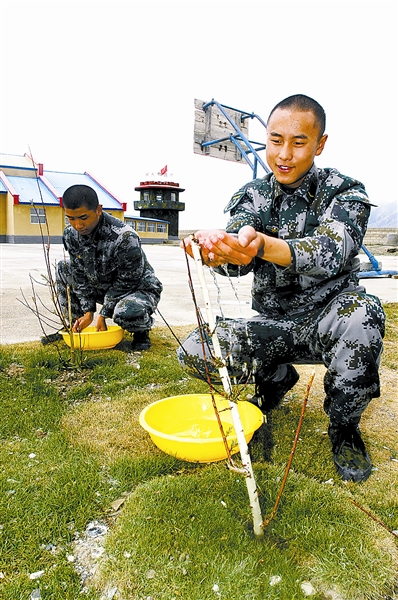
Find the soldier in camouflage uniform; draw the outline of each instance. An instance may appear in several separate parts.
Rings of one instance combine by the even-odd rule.
[[[322,362],[327,369],[324,381],[325,396],[324,409],[330,419],[329,431],[334,461],[338,472],[345,480],[362,481],[368,477],[372,466],[358,427],[361,415],[372,398],[380,396],[379,365],[383,344],[385,315],[379,299],[368,294],[358,281],[359,253],[368,222],[370,206],[363,184],[332,169],[319,169],[314,164],[314,158],[322,153],[326,140],[324,110],[315,100],[302,95],[286,98],[273,109],[267,123],[267,161],[273,173],[244,185],[232,198],[225,210],[231,214],[226,230],[199,231],[195,235],[201,247],[203,262],[222,274],[226,268],[230,275],[245,274],[253,270],[252,307],[259,313],[254,318],[217,321],[217,332],[233,383],[248,381],[253,373],[256,386],[253,400],[265,413],[275,407],[298,380],[299,376],[291,363]],[[206,372],[199,332],[195,330],[178,351],[179,361],[193,372]],[[209,371],[216,377],[217,370],[206,351]],[[188,237],[183,243],[192,256],[191,242]]]
[[[112,318],[114,322],[124,329],[134,334],[132,345],[133,350],[144,350],[150,347],[149,332],[154,323],[153,314],[160,299],[162,287],[146,257],[137,234],[129,225],[102,211],[96,192],[87,185],[74,185],[65,191],[63,197],[64,210],[70,224],[64,229],[63,240],[64,246],[69,254],[69,260],[60,261],[57,266],[56,280],[60,304],[68,322],[67,284],[70,284],[70,291],[73,331],[78,332],[90,325],[93,320],[97,303],[102,305],[96,323],[97,332],[107,330],[106,318]]]

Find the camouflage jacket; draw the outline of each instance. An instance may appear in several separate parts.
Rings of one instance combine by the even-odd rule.
[[[99,294],[105,296],[100,314],[105,317],[112,317],[113,311],[117,301],[129,294],[138,290],[149,292],[159,299],[162,289],[162,284],[155,276],[154,271],[141,247],[139,236],[131,226],[106,213],[102,213],[97,227],[90,235],[84,236],[79,235],[70,225],[65,228],[63,236],[63,244],[69,255],[73,280],[73,289],[78,297],[82,309],[86,312],[91,311],[95,312],[96,300]]]
[[[243,225],[251,225],[259,232],[284,239],[289,245],[292,257],[291,265],[287,268],[256,258],[246,267],[227,266],[230,275],[244,274],[253,269],[252,306],[254,310],[272,316],[308,311],[323,306],[334,296],[344,289],[358,289],[359,253],[366,229],[370,211],[370,204],[363,184],[340,173],[334,169],[320,169],[313,165],[300,187],[293,191],[285,191],[272,174],[268,174],[263,178],[254,180],[242,187],[233,197],[225,209],[231,215],[226,230],[236,233]]]

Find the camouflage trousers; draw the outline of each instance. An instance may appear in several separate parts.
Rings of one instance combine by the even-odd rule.
[[[281,378],[278,374],[285,371],[280,365],[307,363],[323,363],[327,370],[324,379],[325,400],[324,409],[333,424],[358,423],[363,412],[372,398],[380,396],[379,366],[383,345],[385,314],[378,297],[355,291],[339,294],[323,309],[292,316],[270,318],[262,314],[246,319],[219,319],[216,325],[216,331],[232,383],[253,382],[253,375],[258,373],[263,381]],[[205,359],[213,383],[218,382],[218,370],[212,355],[211,332],[207,331],[204,336],[196,328],[177,351],[178,361],[195,376],[203,377],[206,373]]]
[[[138,290],[119,298],[114,307],[112,317],[113,321],[125,330],[131,333],[136,332],[147,331],[151,329],[155,321],[152,315],[156,309],[159,299],[159,295],[140,290]],[[70,297],[71,301],[72,323],[87,311],[82,309],[78,297],[74,291],[72,286],[73,278],[68,260],[63,260],[58,262],[56,272],[56,280],[59,303],[67,322],[69,322],[68,314],[69,314],[68,308],[67,285],[70,285]],[[95,289],[96,304],[103,304],[105,294],[107,290]]]

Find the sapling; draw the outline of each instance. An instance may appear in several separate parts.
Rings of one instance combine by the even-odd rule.
[[[36,213],[38,220],[45,263],[46,270],[46,274],[42,276],[44,280],[44,285],[48,289],[53,307],[52,309],[46,306],[37,293],[35,287],[35,283],[39,283],[30,275],[31,286],[32,290],[32,307],[22,291],[23,302],[18,299],[21,303],[34,313],[38,320],[45,338],[49,337],[46,331],[45,326],[59,330],[61,325],[62,329],[68,332],[70,341],[70,358],[72,365],[82,361],[82,353],[76,353],[72,326],[70,292],[70,285],[67,286],[68,306],[68,319],[60,304],[56,283],[54,278],[50,258],[50,233],[47,216],[37,171],[36,165],[30,153],[30,157],[35,171],[36,180],[44,214],[45,232],[36,205],[31,201],[32,206]]]
[[[262,523],[263,523],[259,501],[259,497],[247,444],[237,405],[232,399],[232,388],[230,379],[226,365],[221,350],[216,330],[216,324],[214,319],[204,274],[200,246],[192,235],[191,242],[192,250],[202,291],[206,312],[207,319],[212,341],[214,354],[216,360],[219,373],[232,415],[232,420],[238,443],[242,466],[240,470],[245,478],[253,520],[253,525],[254,535],[258,538],[263,537],[264,533]],[[216,413],[218,412],[215,404],[213,404]]]

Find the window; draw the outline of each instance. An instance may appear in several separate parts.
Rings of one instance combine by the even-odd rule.
[[[147,231],[150,232],[155,232],[156,230],[156,223],[152,222],[148,222],[147,225]]]
[[[31,208],[30,211],[30,223],[33,224],[41,224],[46,223],[46,216],[45,209],[43,208]]]
[[[149,201],[149,193],[148,191],[144,191],[143,194],[143,201],[146,203],[150,202]]]
[[[164,223],[157,223],[157,232],[160,233],[166,233],[166,224]]]
[[[175,192],[171,192],[171,201],[174,202],[176,201],[176,194]]]
[[[159,190],[156,194],[156,201],[158,202],[162,202],[162,192],[160,191]]]
[[[137,226],[137,231],[144,232],[146,231],[146,222],[144,221],[139,221],[137,222],[138,228]]]

